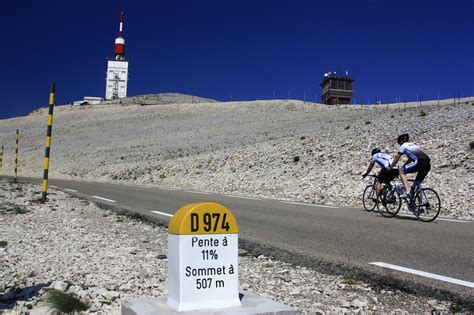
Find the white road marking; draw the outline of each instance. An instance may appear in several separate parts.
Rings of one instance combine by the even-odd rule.
[[[109,199],[98,196],[91,196],[94,198],[102,200],[109,202],[111,202],[115,203],[117,201]]]
[[[56,188],[58,187],[54,185],[49,185],[49,187]]]
[[[447,221],[461,223],[468,223],[472,221],[464,220],[454,219],[450,219],[442,217],[438,217],[434,220],[436,221],[438,220]],[[398,214],[398,216],[403,217],[408,217],[417,218],[412,214]]]
[[[166,216],[171,217],[173,217],[173,215],[166,213],[158,211],[150,211],[150,212]]]
[[[64,190],[72,192],[77,192],[77,190],[71,189],[64,189]]]
[[[390,264],[381,262],[372,262],[368,264],[375,265],[381,267],[395,270],[408,273],[417,275],[434,279],[463,286],[474,288],[474,283],[440,275],[417,270]]]
[[[184,192],[199,194],[203,194],[208,195],[212,193],[207,192],[192,191],[186,191]]]
[[[319,207],[328,208],[337,208],[337,207],[325,205],[315,204],[305,203],[297,202],[285,201],[281,201],[279,202],[290,204],[300,205],[307,206]]]
[[[162,190],[175,191],[178,189],[165,188],[163,187],[158,187],[158,189]]]
[[[224,194],[223,196],[234,198],[244,199],[257,200],[261,200],[258,198],[252,197],[240,196],[232,195],[228,195]]]
[[[460,220],[456,219],[452,219],[442,218],[438,217],[438,218],[435,219],[437,220],[448,221],[452,222],[463,223],[468,223],[472,221]]]

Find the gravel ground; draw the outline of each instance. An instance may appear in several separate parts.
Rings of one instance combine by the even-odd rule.
[[[367,166],[371,149],[376,146],[394,155],[398,148],[395,139],[399,132],[408,131],[413,141],[419,143],[432,159],[432,170],[426,180],[426,185],[435,188],[440,194],[442,201],[442,215],[463,218],[472,218],[474,197],[473,154],[472,146],[474,98],[464,98],[454,106],[452,100],[414,104],[395,104],[388,106],[364,106],[332,107],[298,101],[284,100],[244,102],[169,104],[143,106],[130,103],[87,106],[58,106],[55,110],[51,159],[50,177],[83,179],[96,181],[136,183],[211,192],[284,199],[335,205],[361,207],[360,197],[367,182],[360,179]],[[20,128],[20,175],[41,177],[44,152],[44,139],[47,111],[43,109],[26,116],[0,121],[0,142],[5,145],[4,170],[11,174],[13,170],[15,130]],[[165,102],[162,97],[146,96],[146,104]]]
[[[161,296],[167,295],[167,232],[165,228],[138,221],[100,209],[93,203],[73,197],[61,191],[51,189],[48,202],[44,204],[38,203],[40,185],[7,183],[0,181],[0,313],[11,314],[44,314],[49,312],[44,300],[45,293],[53,288],[71,294],[89,303],[90,307],[86,313],[119,314],[120,302],[138,295]],[[292,306],[305,313],[328,312],[375,312],[388,312],[405,313],[462,311],[457,304],[409,294],[395,290],[373,287],[356,279],[321,274],[309,269],[273,260],[261,255],[256,258],[241,250],[239,260],[240,287]]]

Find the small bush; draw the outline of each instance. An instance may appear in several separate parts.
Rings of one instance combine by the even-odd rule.
[[[89,307],[88,305],[77,298],[70,294],[63,293],[56,290],[52,290],[48,292],[46,298],[46,302],[50,307],[63,313],[68,313],[86,311]]]
[[[300,157],[299,156],[295,156],[294,158],[293,156],[293,162],[295,162],[295,163],[299,161],[300,161]]]
[[[248,252],[244,250],[239,250],[239,257],[248,257],[252,255]]]
[[[371,121],[365,121],[365,123],[366,125],[371,124]]]
[[[452,313],[459,313],[463,311],[463,309],[457,302],[453,302],[450,307],[450,310],[448,310]]]
[[[344,128],[346,130],[347,130],[351,127],[349,125]]]
[[[16,214],[25,214],[29,212],[27,209],[23,208],[16,206],[18,207],[14,207],[11,211],[12,211]]]
[[[474,149],[474,141],[471,141],[469,145],[470,145],[470,148],[471,150]]]
[[[351,275],[346,277],[345,278],[344,280],[346,284],[351,285],[355,285],[359,283],[360,281],[360,279],[356,276]]]
[[[0,241],[0,247],[5,248],[6,247],[8,243],[5,241]]]
[[[426,112],[425,113],[422,109],[420,112],[420,117],[423,117],[427,115]]]

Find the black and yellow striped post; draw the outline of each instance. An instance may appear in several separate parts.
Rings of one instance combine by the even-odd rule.
[[[50,92],[49,103],[48,122],[46,139],[45,144],[45,148],[44,169],[41,202],[45,202],[47,198],[48,179],[49,165],[50,156],[51,140],[52,131],[53,117],[54,106],[55,92],[55,83],[52,83]]]
[[[17,181],[18,171],[19,153],[19,129],[17,129],[16,132],[16,143],[15,160],[14,178],[14,182],[16,183]]]
[[[0,156],[0,172],[2,171],[3,163],[3,156],[4,146],[1,147]]]

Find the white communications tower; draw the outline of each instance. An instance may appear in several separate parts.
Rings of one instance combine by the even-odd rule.
[[[120,21],[119,36],[115,40],[114,53],[115,51],[115,60],[108,60],[108,64],[106,78],[106,94],[105,96],[106,100],[123,98],[127,96],[128,74],[128,62],[125,58],[125,40],[123,37],[123,11],[120,16]]]

